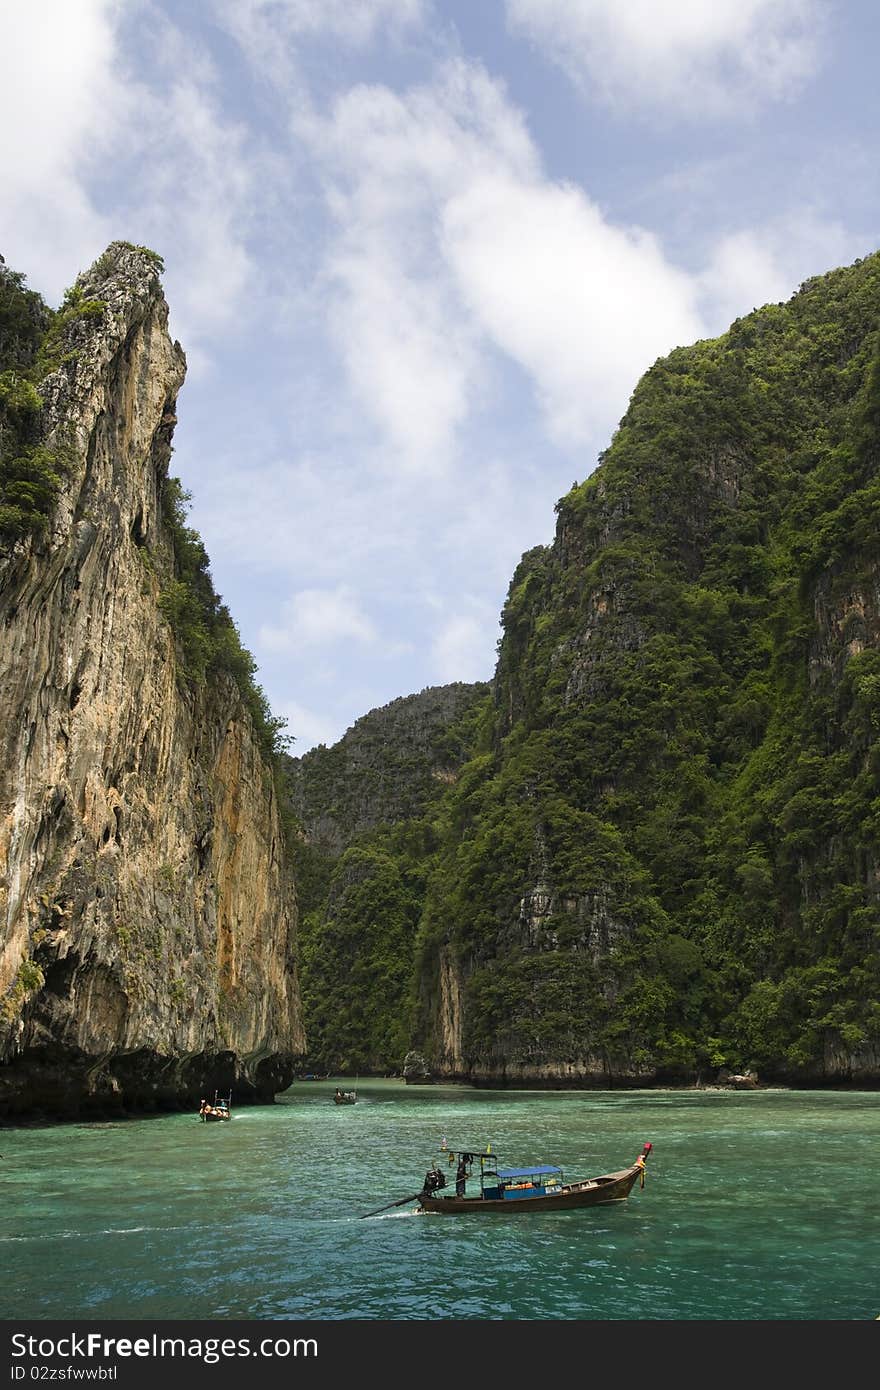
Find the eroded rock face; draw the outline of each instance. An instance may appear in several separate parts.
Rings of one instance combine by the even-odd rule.
[[[403,1074],[406,1084],[426,1084],[431,1078],[427,1062],[423,1055],[415,1050],[411,1050],[406,1055],[403,1066]]]
[[[183,679],[172,635],[158,607],[159,590],[172,578],[172,552],[160,505],[185,358],[170,336],[155,256],[116,242],[81,281],[84,296],[104,302],[103,314],[75,320],[66,331],[62,365],[41,385],[46,442],[70,445],[74,459],[45,538],[20,541],[0,566],[0,1114],[189,1102],[209,1088],[231,1085],[236,1098],[267,1098],[288,1084],[303,1041],[293,957],[295,917],[272,778],[234,680],[226,675],[192,690]]]

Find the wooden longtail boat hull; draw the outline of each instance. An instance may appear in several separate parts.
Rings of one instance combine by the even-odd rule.
[[[644,1168],[642,1164],[636,1163],[625,1170],[578,1182],[565,1184],[556,1192],[532,1197],[500,1198],[441,1196],[423,1194],[418,1198],[420,1210],[444,1214],[517,1214],[540,1211],[561,1211],[607,1203],[626,1199]]]

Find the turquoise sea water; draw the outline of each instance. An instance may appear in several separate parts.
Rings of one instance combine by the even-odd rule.
[[[873,1159],[880,1143],[880,1093],[775,1091],[497,1092],[359,1081],[357,1106],[334,1106],[334,1085],[354,1085],[354,1078],[298,1083],[273,1106],[236,1109],[231,1124],[206,1126],[190,1115],[0,1131],[0,1318],[134,1319],[865,1320],[880,1314],[880,1216]],[[648,1139],[654,1144],[645,1187],[623,1203],[596,1209],[488,1219],[414,1215],[408,1206],[365,1221],[360,1214],[417,1190],[445,1135],[451,1149],[486,1146],[510,1166],[539,1162],[562,1164],[568,1179],[628,1166]]]

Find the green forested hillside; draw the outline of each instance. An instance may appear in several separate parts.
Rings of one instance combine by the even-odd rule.
[[[419,934],[421,1005],[418,1041],[450,1071],[549,1073],[575,1063],[607,1076],[693,1076],[724,1064],[790,1079],[880,1077],[880,979],[877,836],[880,807],[880,485],[880,256],[806,283],[793,299],[738,320],[722,338],[677,350],[646,373],[597,472],[560,501],[556,541],[523,557],[506,602],[491,732],[447,799],[444,844],[429,887]],[[460,995],[458,1035],[442,1026],[441,972],[454,970]]]
[[[299,758],[287,758],[287,796],[299,829],[292,838],[299,909],[302,994],[310,1067],[368,1072],[398,1070],[408,1046],[412,1023],[414,940],[424,901],[428,874],[439,844],[438,806],[473,744],[475,726],[487,704],[488,685],[455,683],[398,699],[360,718],[338,743],[329,748],[322,745]]]

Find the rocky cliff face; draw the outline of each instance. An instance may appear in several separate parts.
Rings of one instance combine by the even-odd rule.
[[[293,954],[296,910],[287,874],[272,776],[234,679],[222,674],[188,686],[158,599],[175,565],[162,503],[185,356],[167,334],[167,311],[153,254],[116,242],[79,283],[84,297],[100,308],[66,323],[58,349],[59,367],[41,383],[43,439],[65,448],[70,462],[44,537],[18,540],[0,561],[0,1113],[183,1103],[231,1083],[236,1098],[267,1098],[290,1082],[293,1055],[304,1049]]]

